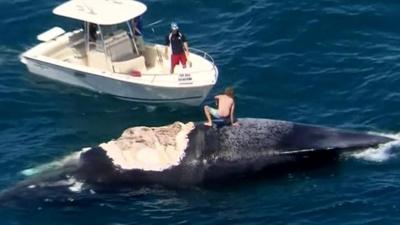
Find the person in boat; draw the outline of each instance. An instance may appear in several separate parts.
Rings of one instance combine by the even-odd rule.
[[[138,50],[140,54],[143,54],[145,46],[143,38],[143,25],[142,16],[138,16],[133,19],[134,38],[134,39],[137,46]]]
[[[97,36],[98,28],[97,24],[93,23],[89,23],[89,41],[94,42],[96,42]]]
[[[189,51],[188,42],[185,35],[180,31],[177,23],[173,22],[171,24],[171,32],[166,36],[166,40],[165,42],[166,46],[165,51],[165,56],[168,60],[168,47],[170,46],[172,51],[171,58],[171,64],[170,73],[173,74],[175,66],[181,63],[184,69],[186,66],[187,59],[189,55]]]
[[[236,125],[234,114],[235,107],[234,94],[233,88],[229,87],[227,87],[224,92],[223,94],[215,96],[216,103],[217,107],[217,109],[209,106],[208,105],[204,106],[204,112],[207,119],[207,122],[203,124],[207,126],[212,126],[212,120],[211,116],[218,119],[222,119],[225,121],[229,121],[224,123]]]

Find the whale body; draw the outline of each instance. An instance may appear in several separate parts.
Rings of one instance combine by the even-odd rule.
[[[257,173],[274,166],[284,167],[299,162],[334,158],[338,153],[363,149],[392,141],[393,139],[382,136],[297,123],[265,119],[248,119],[239,119],[239,126],[225,126],[220,128],[212,127],[207,127],[202,124],[195,124],[187,134],[187,142],[178,162],[162,168],[123,168],[123,164],[115,165],[115,161],[107,153],[108,146],[102,145],[93,148],[81,155],[82,164],[77,177],[93,184],[100,184],[104,182],[110,182],[116,184],[135,184],[152,183],[172,185],[189,185],[229,178],[235,175]],[[153,154],[146,160],[151,161],[158,156]],[[145,148],[145,153],[151,149]]]
[[[136,127],[127,129],[121,137],[81,151],[63,160],[61,164],[50,164],[34,171],[30,177],[2,193],[0,197],[14,193],[20,196],[25,191],[60,186],[71,189],[75,184],[71,180],[80,182],[93,188],[104,188],[129,187],[140,184],[157,184],[173,186],[195,185],[236,178],[242,176],[264,173],[272,168],[283,168],[303,162],[322,161],[335,158],[342,152],[360,150],[393,141],[393,139],[378,135],[277,120],[265,119],[243,118],[238,120],[239,126],[207,127],[200,123],[176,123],[161,127]]]

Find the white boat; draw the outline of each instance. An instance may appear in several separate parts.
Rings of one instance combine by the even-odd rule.
[[[72,85],[85,88],[96,92],[108,94],[119,98],[134,101],[160,103],[179,103],[191,105],[200,105],[218,79],[218,70],[211,56],[203,51],[191,48],[189,60],[191,65],[184,69],[181,65],[176,66],[174,73],[170,75],[170,60],[164,57],[165,45],[146,43],[142,49],[144,51],[139,51],[138,44],[134,37],[132,25],[133,19],[145,13],[148,8],[143,3],[132,0],[71,0],[60,5],[53,10],[54,14],[83,22],[83,28],[74,30],[66,33],[61,27],[55,27],[37,36],[40,43],[22,54],[21,59],[31,73]],[[92,25],[96,23],[95,39],[92,38]]]

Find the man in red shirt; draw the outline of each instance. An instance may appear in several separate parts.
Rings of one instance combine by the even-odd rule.
[[[187,56],[188,58],[189,50],[188,43],[186,38],[184,34],[179,31],[179,27],[175,22],[171,23],[171,31],[166,37],[165,43],[166,45],[165,52],[165,56],[168,60],[168,47],[170,46],[172,51],[171,58],[171,64],[170,73],[173,74],[175,66],[179,64],[180,63],[182,64],[183,68],[186,68]]]

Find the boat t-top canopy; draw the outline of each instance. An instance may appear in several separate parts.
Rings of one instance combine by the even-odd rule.
[[[53,11],[54,14],[78,20],[84,21],[101,25],[112,25],[122,23],[134,18],[143,14],[147,9],[146,5],[140,2],[132,0],[71,0],[55,8]]]

